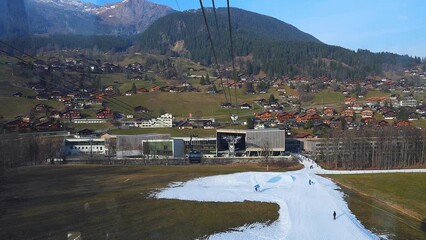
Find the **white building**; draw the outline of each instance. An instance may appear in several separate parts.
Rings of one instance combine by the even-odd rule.
[[[87,118],[83,118],[81,119],[71,119],[71,122],[77,124],[97,124],[106,123],[106,119],[99,119],[95,118],[91,119]]]
[[[142,120],[138,125],[138,127],[143,128],[171,128],[173,125],[173,118],[172,114],[168,113],[166,113],[158,117],[148,120]]]
[[[65,139],[63,145],[62,149],[62,153],[65,155],[78,155],[82,154],[91,155],[103,155],[107,154],[108,150],[105,144],[105,139],[99,138],[77,138],[73,139],[71,138],[69,139]]]
[[[405,100],[401,100],[399,104],[400,107],[416,107],[417,105],[417,100],[415,99],[403,99]]]

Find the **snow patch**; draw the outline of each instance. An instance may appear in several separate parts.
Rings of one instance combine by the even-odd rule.
[[[271,224],[258,223],[250,225],[246,225],[224,232],[211,235],[207,239],[290,239],[294,240],[317,239],[378,239],[378,237],[365,228],[350,211],[344,199],[344,195],[336,184],[325,178],[315,175],[315,170],[308,167],[302,170],[283,173],[275,172],[248,172],[199,178],[183,183],[174,183],[154,195],[158,198],[213,202],[234,202],[253,201],[277,203],[279,207],[279,219]],[[333,220],[333,211],[337,212],[337,219]],[[254,185],[260,185],[260,189],[255,190]],[[310,185],[309,180],[315,183]]]

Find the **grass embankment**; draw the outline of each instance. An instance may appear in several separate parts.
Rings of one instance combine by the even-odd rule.
[[[426,215],[426,173],[396,173],[394,174],[373,174],[351,175],[327,175],[332,179],[343,186],[379,201],[407,215],[415,218],[421,221],[425,221]]]
[[[24,98],[8,97],[0,97],[0,115],[2,115],[5,119],[10,120],[14,119],[16,116],[21,115],[29,114],[32,108],[36,105],[40,103],[56,108],[58,110],[63,110],[64,108],[61,102],[48,100],[49,101],[42,101],[31,99]]]
[[[81,232],[84,239],[150,239],[191,239],[250,223],[275,221],[278,217],[278,205],[269,203],[246,202],[242,203],[221,203],[154,199],[149,196],[156,189],[166,187],[170,182],[185,181],[198,177],[244,171],[261,171],[266,168],[252,165],[202,166],[158,167],[95,166],[83,165],[73,166],[49,166],[21,168],[11,173],[1,187],[0,196],[0,239],[65,239],[68,232],[76,231]],[[272,169],[275,171],[284,169]]]
[[[131,113],[132,108],[141,105],[153,111],[153,115],[155,116],[164,111],[172,114],[177,117],[188,117],[191,112],[194,116],[205,117],[210,116],[214,116],[218,118],[223,117],[229,118],[230,110],[221,108],[220,104],[225,101],[223,94],[210,94],[193,92],[189,93],[178,93],[156,92],[154,93],[150,93],[134,95],[126,97],[125,96],[117,97],[117,99],[131,106],[117,104],[116,102],[111,102],[110,106],[114,110],[126,113]],[[250,102],[257,98],[264,97],[266,96],[258,95],[250,96],[244,95],[244,99],[239,99],[240,103],[246,101]],[[252,116],[254,110],[232,110],[232,111],[242,115]]]
[[[343,104],[345,98],[343,94],[339,92],[335,92],[331,90],[323,90],[316,94],[315,94],[313,102],[313,104],[317,105],[321,105],[330,104],[333,106],[336,105]]]

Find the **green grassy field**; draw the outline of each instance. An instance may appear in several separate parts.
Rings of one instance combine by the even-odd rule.
[[[426,173],[403,173],[399,174],[383,174],[343,175],[327,175],[341,185],[346,197],[345,198],[351,210],[361,222],[365,226],[376,234],[389,236],[383,239],[425,239],[426,227],[426,189],[425,185]]]
[[[386,93],[381,91],[368,91],[366,97],[366,98],[377,97],[388,97],[392,94],[389,93]]]
[[[365,195],[366,195],[384,202],[397,209],[411,216],[421,219],[426,218],[426,173],[412,173],[408,174],[404,173],[398,174],[373,174],[351,175],[329,175],[327,176],[339,183]]]
[[[335,92],[331,90],[324,90],[314,95],[315,96],[313,102],[315,104],[343,104],[344,102],[344,98],[345,98],[343,94],[339,92]]]
[[[130,105],[131,107],[114,102],[109,106],[114,110],[126,113],[130,113],[131,108],[141,105],[153,111],[154,117],[163,111],[171,113],[177,117],[188,117],[191,112],[193,116],[205,117],[210,116],[229,118],[229,109],[222,109],[219,105],[223,102],[225,102],[224,95],[220,94],[210,94],[194,92],[188,93],[177,93],[156,92],[152,93],[140,94],[126,97],[117,97],[117,99]],[[245,99],[240,99],[240,103],[246,100],[253,100],[263,96],[259,95],[249,96],[245,95]],[[252,115],[253,110],[238,110],[234,112],[244,115]]]
[[[113,239],[192,239],[254,222],[270,222],[278,219],[278,205],[269,203],[248,202],[240,203],[219,203],[153,199],[149,194],[175,181],[186,181],[197,177],[246,171],[257,171],[265,169],[256,165],[195,166],[165,167],[143,167],[76,165],[64,166],[46,166],[21,168],[9,173],[6,180],[0,187],[0,239],[65,239],[68,232],[81,232],[83,239]],[[270,169],[276,171],[285,169]]]
[[[1,115],[6,119],[11,120],[15,118],[16,116],[20,115],[24,115],[29,113],[33,107],[39,103],[45,104],[49,106],[51,106],[57,109],[58,110],[63,110],[64,108],[61,102],[47,100],[49,101],[42,101],[24,98],[8,97],[0,97],[0,115]]]

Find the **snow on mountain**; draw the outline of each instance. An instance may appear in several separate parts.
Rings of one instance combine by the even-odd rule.
[[[146,0],[124,0],[117,3],[100,6],[90,3],[86,3],[79,0],[25,0],[27,3],[27,8],[30,25],[32,33],[41,34],[70,34],[104,34],[125,35],[141,33],[151,24],[159,18],[175,11],[167,6],[156,4]]]
[[[90,3],[83,2],[78,0],[32,0],[32,1],[43,4],[50,4],[48,5],[53,6],[66,10],[86,11],[90,9],[94,9],[98,7],[97,5]]]

